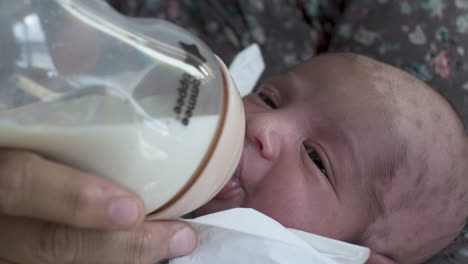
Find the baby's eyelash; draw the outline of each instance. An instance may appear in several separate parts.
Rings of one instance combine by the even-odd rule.
[[[262,92],[259,92],[258,95],[261,100],[267,105],[271,108],[273,109],[277,109],[278,107],[274,100],[269,97],[269,96]]]
[[[309,157],[315,164],[324,175],[327,176],[325,165],[324,165],[320,156],[315,149],[309,147],[305,147],[306,149],[306,151]]]

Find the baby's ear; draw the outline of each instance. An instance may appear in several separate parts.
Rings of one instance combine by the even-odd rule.
[[[369,258],[366,262],[365,264],[396,264],[398,263],[393,260],[392,260],[385,256],[380,254],[373,251],[371,251]]]

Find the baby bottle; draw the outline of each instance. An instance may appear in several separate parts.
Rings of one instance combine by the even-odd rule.
[[[136,192],[143,200],[150,219],[170,218],[183,215],[199,207],[216,195],[231,177],[239,161],[243,145],[245,124],[242,102],[235,85],[224,64],[209,49],[206,45],[183,29],[162,20],[129,18],[119,14],[102,0],[50,0],[46,1],[20,0],[16,1],[0,1],[0,81],[0,147],[20,148],[36,152],[48,158],[109,179]]]

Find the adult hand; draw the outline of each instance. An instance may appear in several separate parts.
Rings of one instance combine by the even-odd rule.
[[[185,255],[191,252],[196,244],[196,234],[186,223],[175,221],[164,221],[144,222],[145,213],[143,203],[137,195],[102,178],[79,171],[48,160],[29,152],[0,149],[0,264],[13,263],[17,264],[82,263],[126,263],[151,264],[162,259]]]

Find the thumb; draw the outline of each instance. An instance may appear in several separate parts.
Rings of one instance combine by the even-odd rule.
[[[188,224],[179,222],[177,225],[179,226],[176,232],[174,232],[169,245],[169,254],[168,258],[178,257],[190,254],[194,250],[197,245],[197,235],[194,229]]]

